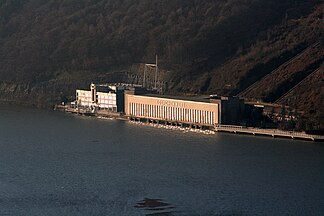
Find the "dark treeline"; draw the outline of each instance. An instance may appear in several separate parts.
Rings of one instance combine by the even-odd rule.
[[[312,54],[304,53],[300,59],[281,69],[277,76],[269,79],[266,85],[257,85],[250,97],[272,102],[283,95],[297,83],[311,73],[323,64],[323,17],[324,5],[322,0],[138,0],[0,0],[0,100],[22,102],[39,106],[45,104],[51,105],[69,96],[72,100],[75,88],[88,86],[89,82],[110,81],[119,79],[119,74],[124,74],[132,66],[145,62],[154,62],[155,54],[159,54],[159,65],[161,78],[168,83],[167,87],[168,93],[192,93],[234,95],[242,91],[300,53],[317,43]],[[324,123],[322,92],[323,81],[317,73],[295,90],[294,95],[285,99],[287,104],[302,111],[312,129],[324,128]],[[139,68],[137,73],[142,73]]]
[[[37,82],[55,78],[58,74],[74,72],[99,73],[108,72],[117,68],[124,68],[134,63],[154,61],[155,52],[159,54],[161,64],[164,69],[173,71],[178,77],[197,75],[202,71],[211,70],[224,62],[238,51],[250,47],[255,41],[259,33],[282,21],[290,9],[305,3],[303,0],[217,0],[80,0],[0,0],[0,80],[10,81]],[[297,15],[301,16],[309,12],[318,1],[310,0]]]

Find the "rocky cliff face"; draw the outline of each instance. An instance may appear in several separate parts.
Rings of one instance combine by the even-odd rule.
[[[1,94],[0,99],[1,102],[36,106],[37,107],[48,107],[48,108],[52,106],[56,103],[60,103],[67,96],[71,97],[73,94],[73,90],[71,90],[77,86],[81,86],[78,84],[74,84],[69,83],[67,84],[54,82],[52,83],[49,82],[37,84],[36,85],[20,83],[19,84],[15,83],[2,82],[0,85],[0,90]]]

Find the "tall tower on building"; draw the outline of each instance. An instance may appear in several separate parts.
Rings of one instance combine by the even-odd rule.
[[[91,91],[91,101],[92,103],[96,103],[96,85],[92,83],[91,83],[90,87]]]

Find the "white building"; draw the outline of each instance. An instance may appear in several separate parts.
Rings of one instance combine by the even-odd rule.
[[[92,100],[91,91],[83,90],[76,90],[76,99],[78,106],[82,106],[91,107],[89,106],[93,105]]]
[[[100,109],[107,109],[115,111],[117,110],[117,97],[116,93],[108,92],[97,92],[96,97],[97,95],[97,104]]]
[[[95,107],[101,109],[107,109],[113,111],[117,111],[117,92],[116,94],[117,87],[115,86],[109,86],[105,85],[103,86],[107,87],[107,91],[97,91],[97,85],[91,83],[90,87],[90,91],[86,90],[76,90],[76,100],[77,106],[82,107],[89,108],[93,108]]]

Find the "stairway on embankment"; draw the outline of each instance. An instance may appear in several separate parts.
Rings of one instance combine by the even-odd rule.
[[[274,70],[269,73],[246,88],[237,95],[243,97],[253,99],[263,100],[269,102],[275,102],[281,97],[288,92],[316,70],[321,67],[324,59],[324,50],[322,42],[317,42],[308,47],[294,57],[282,64]]]
[[[282,104],[297,108],[299,110],[307,111],[306,115],[311,114],[311,115],[315,114],[319,114],[318,112],[323,111],[324,103],[324,71],[323,67],[319,67],[318,69],[314,71],[304,79],[275,101],[275,103]]]

